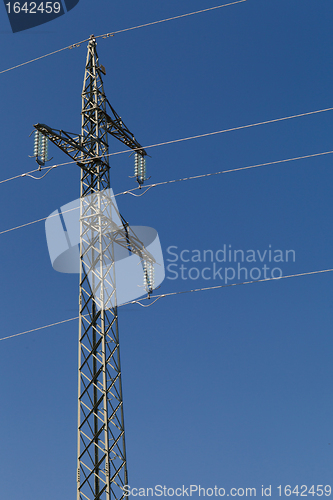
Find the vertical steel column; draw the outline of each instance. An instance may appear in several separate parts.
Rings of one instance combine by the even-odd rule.
[[[81,265],[80,279],[79,364],[78,410],[78,455],[77,500],[102,500],[120,499],[124,497],[123,486],[128,483],[125,447],[124,424],[119,345],[119,340],[115,282],[112,272],[114,250],[110,231],[105,230],[110,227],[111,211],[110,204],[104,202],[99,194],[110,187],[107,129],[106,100],[101,73],[105,71],[100,67],[96,50],[96,42],[93,35],[89,41],[82,96],[82,114],[81,145],[88,154],[82,154],[82,160],[86,160],[91,154],[98,157],[85,164],[86,167],[81,169],[80,245]],[[104,307],[106,300],[106,293],[108,307]],[[104,283],[107,278],[108,288]]]

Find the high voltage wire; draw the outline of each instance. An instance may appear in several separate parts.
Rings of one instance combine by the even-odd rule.
[[[96,38],[106,38],[106,37],[125,32],[140,28],[154,25],[169,21],[178,19],[186,17],[193,15],[210,11],[215,10],[220,8],[237,4],[245,2],[247,0],[238,0],[229,3],[216,6],[189,13],[184,14],[168,18],[161,20],[148,23],[129,28],[124,29],[116,31],[95,37]]]
[[[61,324],[75,320],[79,318],[79,316],[78,316],[76,317],[75,317],[64,320],[47,325],[46,325],[32,329],[16,334],[12,335],[2,338],[0,338],[0,341],[9,339],[15,337],[25,335],[25,334],[40,330],[44,329]]]
[[[144,307],[148,307],[152,305],[160,299],[165,297],[194,292],[211,290],[241,285],[251,284],[261,282],[267,281],[278,280],[288,278],[298,277],[307,275],[311,275],[329,272],[333,272],[333,267],[332,269],[328,269],[303,273],[296,274],[283,276],[276,278],[268,278],[248,281],[223,285],[217,285],[213,287],[207,287],[189,290],[184,291],[172,292],[155,296],[155,298],[151,304],[144,305],[140,302],[143,300],[152,300],[148,297],[145,298],[130,302],[127,304],[132,304],[136,303]]]
[[[50,215],[47,217],[45,217],[26,223],[23,224],[0,232],[0,235],[25,227],[29,226],[36,223],[46,220],[46,219],[55,217],[59,216],[58,210],[54,215]],[[78,210],[79,207],[74,207],[76,208],[69,209],[61,212],[61,214],[62,214],[73,211],[74,210]]]
[[[147,192],[151,188],[167,184],[184,181],[197,179],[217,175],[239,171],[241,171],[266,166],[284,163],[297,160],[304,159],[331,154],[333,153],[333,151],[329,151],[325,152],[319,153],[314,154],[301,156],[287,159],[269,162],[242,167],[221,171],[211,173],[201,174],[194,176],[172,180],[164,181],[145,186],[145,190],[139,195],[134,194],[133,191],[140,189],[139,187],[134,188],[115,195],[116,196],[127,194],[131,194],[134,196],[141,196]]]
[[[115,194],[114,197],[126,194],[130,194],[134,196],[140,196],[144,195],[147,191],[154,187],[179,182],[198,179],[212,176],[241,171],[250,169],[279,164],[310,158],[331,154],[333,153],[333,151],[326,151],[328,152],[323,152],[280,160],[258,164],[247,166],[221,171],[211,173],[201,174],[194,176],[177,179],[172,180],[164,181],[146,186],[146,189],[139,195],[134,194],[133,192],[142,188],[138,187]],[[59,215],[58,212],[53,215],[48,216],[1,231],[0,235],[8,233],[21,228],[29,226],[39,222],[44,221],[49,218],[55,217]],[[74,210],[78,210],[79,207],[75,207],[61,212],[63,214]]]
[[[218,131],[211,132],[168,141],[145,146],[144,149],[146,149],[183,142],[187,141],[216,135],[220,134],[254,127],[288,120],[291,119],[317,114],[333,110],[333,107],[332,107],[322,109],[288,116],[254,123],[246,125],[238,126]],[[23,173],[7,179],[0,181],[0,184],[4,183],[27,176],[31,177],[38,180],[45,176],[46,174],[39,178],[35,177],[29,174],[48,169],[50,171],[60,166],[64,166],[77,163],[77,161],[71,161],[43,167]],[[129,152],[129,149],[107,154],[106,157],[127,153]],[[80,160],[81,163],[91,162],[94,159],[99,157],[92,157],[87,160]],[[320,153],[317,155],[324,154],[329,154],[330,152]]]
[[[101,38],[106,38],[122,33],[145,27],[151,26],[169,21],[178,19],[206,12],[211,11],[236,4],[243,3],[248,0],[238,0],[229,3],[216,6],[172,17],[135,26],[100,35],[95,36],[94,39]],[[78,47],[83,43],[88,42],[90,38],[75,43],[44,55],[38,57],[15,66],[4,70],[0,71],[0,74],[16,69],[23,66],[37,61],[68,49],[72,49]]]
[[[49,172],[47,172],[43,175],[40,177],[36,177],[32,175],[31,174],[42,171],[43,170],[48,169],[48,171],[49,171],[61,165],[52,165],[54,166],[47,167],[43,167],[39,168],[26,172],[22,174],[17,175],[10,178],[6,179],[0,181],[0,184],[4,183],[20,178],[27,176],[32,178],[36,180],[40,180],[45,177],[45,175]]]
[[[74,48],[75,46],[79,46],[80,44],[85,42],[89,40],[90,39],[87,39],[74,45],[65,47],[49,53],[38,57],[33,59],[17,65],[7,69],[0,71],[0,74],[2,74],[18,68],[34,62],[47,57],[68,49]]]
[[[33,173],[38,171],[40,169],[34,169],[36,170],[32,170],[23,174],[20,174],[0,181],[0,184],[8,182],[22,177]]]
[[[276,278],[270,278],[248,281],[243,282],[224,285],[216,285],[218,286],[200,288],[183,291],[172,292],[155,296],[155,300],[151,301],[148,297],[138,300],[131,301],[123,305],[135,304],[136,303],[144,307],[148,307],[154,304],[159,299],[171,296],[202,291],[214,290],[222,288],[256,283],[268,281],[272,281],[309,275],[320,274],[329,272],[333,272],[333,268],[331,269],[327,269],[316,271],[301,273],[290,275],[283,276]],[[8,336],[6,337],[0,338],[0,341],[6,340],[51,327],[73,321],[79,319],[79,315],[75,317],[53,323]],[[146,305],[141,303],[142,300],[150,300],[152,303]]]
[[[333,110],[333,107],[323,109],[309,112],[292,115],[285,117],[254,123],[252,124],[234,127],[217,131],[188,137],[180,139],[163,142],[147,146],[144,146],[145,149],[182,142],[195,139],[211,136],[215,135],[239,130],[258,126],[268,124],[284,121],[291,119],[307,116]],[[122,151],[118,153],[111,153],[109,156],[122,153],[127,151]]]

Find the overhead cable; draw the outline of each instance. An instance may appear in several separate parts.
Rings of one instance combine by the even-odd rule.
[[[198,179],[202,178],[245,170],[267,166],[285,163],[298,160],[316,157],[331,154],[333,153],[333,151],[326,151],[328,152],[323,152],[280,160],[258,164],[247,166],[226,170],[210,173],[202,174],[194,176],[160,182],[149,185],[147,185],[145,190],[141,194],[137,195],[133,192],[140,189],[140,187],[136,187],[132,189],[121,192],[114,195],[115,197],[121,195],[130,194],[134,196],[141,196],[151,189],[151,188],[163,185],[168,184],[185,181]],[[56,214],[45,217],[26,223],[1,231],[0,230],[0,235],[43,221],[50,217],[54,217],[58,216],[58,212]],[[64,213],[79,209],[76,207],[63,212]]]
[[[12,338],[24,335],[28,333],[34,332],[37,331],[51,327],[58,325],[75,320],[79,318],[79,316],[75,317],[64,320],[50,324],[39,327],[32,329],[19,333],[12,335],[6,337],[0,338],[0,341],[6,340]]]
[[[140,187],[136,187],[132,189],[116,194],[115,196],[126,194],[130,194],[138,197],[143,195],[149,190],[154,187],[184,181],[197,179],[223,174],[240,171],[272,165],[278,164],[304,159],[331,154],[333,153],[332,151],[325,152],[307,155],[269,162],[258,164],[226,170],[211,173],[201,174],[184,178],[177,179],[165,181],[148,185],[145,186],[145,190],[141,194],[137,195],[132,191],[140,190]]]
[[[151,301],[148,297],[138,300],[140,301],[134,300],[120,306],[133,304],[137,303],[143,307],[148,307],[154,304],[158,300],[166,297],[188,293],[192,293],[202,291],[214,290],[217,289],[230,287],[234,286],[250,284],[267,281],[277,281],[282,279],[291,278],[309,275],[320,274],[329,272],[333,272],[333,268],[331,269],[327,269],[316,271],[301,273],[290,275],[283,276],[276,278],[271,278],[248,281],[243,282],[224,285],[219,285],[211,287],[207,287],[175,292],[168,293],[155,296],[155,300]],[[6,340],[44,329],[68,322],[79,319],[79,315],[75,317],[71,318],[25,331],[15,334],[6,337],[0,338],[0,341]],[[151,304],[145,304],[147,305],[141,303],[142,300],[149,300]]]
[[[106,38],[122,33],[145,27],[151,26],[157,24],[186,17],[193,15],[210,11],[240,3],[247,1],[248,0],[238,0],[233,2],[232,2],[205,9],[176,16],[152,22],[116,31],[95,36],[94,38]],[[89,41],[91,39],[88,38],[75,43],[52,52],[46,54],[25,62],[4,70],[0,71],[0,74],[10,71],[42,59],[63,51],[65,50],[72,49],[78,47],[82,44]]]
[[[234,283],[223,285],[217,285],[212,287],[208,287],[175,292],[168,293],[155,296],[155,300],[151,301],[150,297],[145,297],[145,298],[129,302],[124,305],[137,303],[143,307],[148,307],[158,301],[159,299],[171,296],[188,293],[211,290],[242,285],[251,284],[260,282],[281,280],[282,279],[291,278],[309,275],[331,272],[333,271],[333,267],[332,269],[328,269],[317,271],[308,272],[289,275],[273,278],[269,278],[247,281],[238,283]],[[147,300],[152,302],[145,305],[141,303],[142,300]]]
[[[50,56],[65,50],[73,48],[80,45],[80,44],[85,42],[89,40],[90,39],[86,39],[76,44],[62,48],[57,50],[38,57],[33,59],[17,65],[7,69],[0,71],[0,74],[2,74],[18,68],[31,63]]]
[[[162,23],[169,21],[178,19],[210,11],[237,4],[245,2],[247,0],[238,0],[229,3],[216,6],[180,15],[144,24],[129,28],[127,28],[109,33],[95,37],[96,38],[101,38],[99,37],[105,38],[117,34],[130,31],[137,29],[154,25]]]
[[[39,168],[26,172],[25,173],[14,176],[13,177],[2,180],[0,180],[0,184],[4,183],[20,178],[27,176],[34,178],[31,174],[32,174],[45,169],[47,168],[52,169],[57,167],[57,165],[55,165],[51,167],[45,167]]]
[[[44,217],[37,220],[32,221],[15,227],[0,232],[0,235],[3,234],[34,224],[45,220],[51,218],[59,216],[59,212],[57,211],[52,215],[47,216],[49,217]],[[74,210],[78,210],[79,208],[80,207],[75,207],[61,212],[62,214],[73,211]]]
[[[300,117],[308,116],[333,110],[333,107],[292,115],[285,117],[249,124],[207,133],[168,141],[145,146],[144,149],[145,149],[167,145],[205,137],[212,136],[224,133],[240,130],[262,125],[283,121]],[[0,181],[0,184],[19,178],[27,176],[33,177],[28,174],[47,169],[51,170],[60,166],[64,166],[77,163],[77,161],[69,161],[50,166],[42,167],[16,176]],[[119,152],[108,153],[105,157],[113,156],[130,152],[127,150],[117,151]],[[87,160],[80,160],[80,163],[87,163],[92,161],[92,160],[101,157],[92,157]],[[320,153],[317,155],[325,154],[329,154],[330,152]]]
[[[145,149],[182,142],[186,141],[201,138],[234,131],[249,128],[258,126],[268,124],[279,122],[287,120],[320,113],[333,110],[333,106],[329,108],[327,108],[315,111],[297,114],[285,117],[254,123],[252,124],[240,126],[202,134],[191,136],[185,138],[179,139],[158,143],[152,145],[144,146],[144,150]],[[109,156],[118,154],[128,152],[128,151],[122,151],[118,153],[113,153],[109,154]]]

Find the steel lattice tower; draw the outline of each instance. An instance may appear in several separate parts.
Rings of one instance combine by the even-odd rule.
[[[136,152],[136,164],[144,164],[146,153],[109,103],[104,92],[102,76],[106,71],[99,63],[94,35],[89,40],[82,95],[82,123],[80,135],[53,129],[43,123],[35,125],[36,130],[56,145],[81,167],[80,234],[79,352],[78,417],[77,500],[112,500],[125,498],[123,488],[128,482],[126,457],[117,308],[114,266],[114,248],[116,244],[140,256],[143,263],[154,264],[154,260],[119,213],[120,226],[115,225],[112,219],[113,203],[109,196],[104,194],[110,187],[110,180],[108,148],[108,133]],[[135,176],[141,185],[144,180],[142,173]]]
[[[81,131],[82,147],[98,159],[92,160],[88,169],[81,169],[81,204],[80,211],[81,231],[81,258],[85,263],[89,262],[90,268],[81,264],[80,282],[79,355],[78,417],[78,499],[117,499],[123,497],[122,487],[127,483],[127,472],[119,344],[118,322],[116,302],[113,298],[111,308],[106,310],[97,301],[104,301],[103,266],[113,243],[107,235],[104,226],[109,214],[104,213],[100,201],[94,199],[95,193],[110,188],[109,162],[108,149],[106,102],[101,74],[102,69],[99,64],[96,49],[96,43],[94,39],[89,42],[82,97],[82,126]],[[97,285],[92,284],[88,277],[92,272]],[[99,298],[94,290],[99,286]],[[105,204],[104,209],[108,211],[109,205]],[[102,262],[99,269],[97,261]]]

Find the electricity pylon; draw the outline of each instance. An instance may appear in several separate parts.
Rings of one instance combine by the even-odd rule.
[[[121,499],[125,496],[123,489],[128,482],[126,455],[117,309],[114,267],[114,248],[117,244],[141,256],[146,274],[154,260],[119,213],[120,226],[112,221],[112,199],[99,195],[110,188],[108,145],[108,133],[135,151],[135,175],[140,185],[145,179],[145,151],[124,124],[105,96],[102,77],[106,70],[99,63],[94,35],[89,40],[82,96],[82,126],[80,135],[53,129],[43,124],[35,125],[36,130],[56,145],[81,167],[80,239],[80,249],[79,342],[78,436],[77,493],[77,500],[102,500]],[[149,280],[145,280],[150,294]]]

